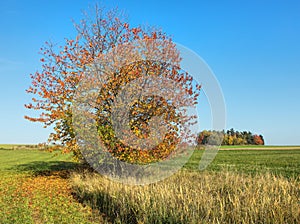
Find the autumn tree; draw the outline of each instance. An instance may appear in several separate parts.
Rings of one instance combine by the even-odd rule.
[[[197,138],[197,144],[200,145],[204,145],[208,143],[208,137],[210,136],[210,132],[206,130],[202,130],[204,131],[200,132]]]
[[[32,83],[27,92],[33,94],[32,102],[25,104],[26,108],[41,111],[38,117],[24,116],[30,121],[43,123],[45,127],[53,126],[55,131],[49,135],[48,143],[60,144],[65,152],[72,152],[76,158],[82,158],[74,129],[74,116],[72,108],[78,87],[82,80],[89,80],[84,87],[89,87],[90,83],[101,85],[100,91],[96,93],[98,97],[93,104],[93,110],[90,117],[96,121],[99,136],[107,147],[109,152],[121,160],[133,162],[146,162],[164,159],[174,150],[174,146],[181,141],[182,121],[179,121],[179,117],[183,113],[173,106],[176,101],[183,102],[183,106],[191,106],[197,103],[198,91],[201,87],[195,85],[191,76],[180,69],[180,55],[170,37],[159,30],[151,28],[131,27],[120,12],[116,10],[106,11],[96,6],[95,12],[91,17],[88,13],[80,23],[75,25],[78,35],[73,39],[65,39],[65,45],[58,47],[48,41],[41,49],[42,70],[30,75]],[[130,147],[118,140],[111,118],[113,112],[112,107],[119,92],[123,86],[143,76],[151,76],[165,78],[172,80],[180,85],[182,90],[181,97],[171,101],[155,95],[142,96],[130,105],[130,111],[129,115],[130,129],[140,139],[148,138],[149,133],[148,127],[151,117],[164,115],[162,122],[169,122],[167,133],[160,144],[147,151],[137,147]],[[99,66],[97,72],[105,70],[106,79],[90,76],[89,70],[95,65]],[[130,43],[138,43],[138,49],[132,48],[124,55],[124,46],[134,46]],[[184,116],[184,122],[192,121],[193,117]],[[115,50],[116,49],[123,49],[123,53]],[[121,60],[123,65],[119,66]]]
[[[253,138],[253,143],[256,145],[264,145],[264,142],[261,136],[262,135],[254,135]]]
[[[214,131],[216,130],[210,131],[204,130],[198,134],[198,136],[197,141],[198,145],[203,145],[208,144],[208,138],[215,139],[217,135],[218,137],[222,136],[223,138],[222,145],[264,145],[264,140],[262,135],[259,135],[253,134],[249,131],[241,131],[243,132],[235,131],[232,127],[230,130],[224,131]],[[214,141],[212,139],[211,143],[212,145]]]

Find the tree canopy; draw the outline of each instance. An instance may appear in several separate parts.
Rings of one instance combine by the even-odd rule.
[[[26,108],[40,111],[39,117],[25,116],[30,121],[43,123],[45,127],[54,127],[54,131],[49,136],[48,143],[62,146],[64,152],[72,152],[76,158],[81,159],[82,157],[74,128],[74,113],[73,108],[75,99],[78,95],[78,88],[90,88],[96,84],[101,86],[96,93],[96,100],[90,104],[92,109],[88,116],[96,122],[98,136],[111,154],[121,160],[132,162],[149,162],[164,159],[174,150],[176,145],[182,143],[183,138],[189,139],[181,133],[186,132],[184,125],[192,122],[195,117],[185,115],[183,107],[194,106],[197,102],[200,86],[193,83],[193,77],[180,69],[180,55],[170,37],[160,30],[152,28],[131,27],[126,20],[124,15],[117,10],[106,11],[96,6],[93,14],[86,13],[85,18],[75,25],[78,35],[73,39],[65,39],[65,44],[58,47],[50,42],[46,42],[44,47],[40,49],[43,56],[40,60],[42,64],[42,70],[30,75],[32,83],[26,92],[34,95],[31,102],[25,105]],[[117,107],[129,110],[128,119],[120,119],[118,125],[129,126],[128,133],[121,142],[118,137],[112,117],[116,110],[116,103],[122,89],[126,85],[142,78],[145,82],[152,77],[161,80],[159,86],[168,86],[163,80],[171,80],[178,85],[177,89],[179,93],[171,100],[155,94],[160,91],[154,86],[151,93],[135,96],[133,102],[121,102]],[[155,117],[163,118],[157,121],[158,126],[165,126],[164,134],[160,143],[147,150],[147,144],[128,146],[126,140],[126,136],[131,140],[141,141],[150,137],[149,121]],[[125,90],[133,95],[135,90],[130,88]],[[130,124],[121,124],[125,121]]]

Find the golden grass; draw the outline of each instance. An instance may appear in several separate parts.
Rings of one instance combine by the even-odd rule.
[[[222,172],[190,172],[182,171],[162,182],[144,186],[136,186],[124,185],[120,183],[113,182],[97,174],[89,173],[74,173],[71,178],[74,190],[79,200],[84,203],[88,204],[97,209],[107,217],[107,220],[113,223],[300,223],[300,194],[299,181],[276,176],[269,174],[260,174],[253,176],[226,171]]]

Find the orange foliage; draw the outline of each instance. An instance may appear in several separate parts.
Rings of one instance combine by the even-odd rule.
[[[78,84],[84,76],[84,72],[86,67],[118,45],[122,45],[137,40],[159,40],[166,44],[160,47],[168,47],[168,55],[165,61],[170,62],[175,66],[162,68],[162,65],[158,65],[150,62],[134,64],[123,68],[117,76],[109,82],[103,85],[104,90],[114,90],[136,78],[141,74],[141,69],[146,67],[152,69],[154,73],[158,69],[163,69],[168,70],[172,79],[183,85],[187,93],[192,98],[192,104],[196,102],[198,94],[192,87],[192,77],[187,74],[181,73],[179,67],[180,58],[171,39],[160,31],[154,30],[145,30],[139,27],[130,28],[129,24],[123,21],[122,16],[115,9],[104,14],[102,10],[96,8],[96,15],[94,23],[87,19],[83,20],[80,24],[75,25],[79,35],[74,39],[65,39],[65,45],[61,46],[57,49],[52,43],[46,42],[45,47],[41,48],[42,57],[42,70],[30,75],[33,84],[25,91],[36,96],[36,98],[32,98],[32,102],[25,105],[26,108],[41,111],[40,116],[36,117],[24,116],[30,121],[43,123],[46,127],[54,125],[54,132],[49,135],[49,143],[57,143],[61,144],[65,147],[64,152],[73,152],[76,158],[82,158],[76,140],[74,130],[72,124],[72,103]],[[164,143],[160,145],[150,153],[141,149],[133,153],[131,148],[126,147],[116,140],[115,148],[110,148],[114,155],[124,160],[139,161],[143,162],[168,156],[168,155],[178,140],[174,126],[167,136],[165,136]],[[98,109],[109,111],[109,104],[103,102],[113,101],[115,96],[104,92],[100,94]],[[162,114],[162,110],[167,110],[170,106],[165,102],[151,111],[152,115]],[[109,126],[105,132],[102,128],[100,132],[105,143],[115,138],[114,134],[110,134],[104,137],[105,133],[111,131]],[[100,117],[100,111],[97,116],[99,126],[103,127],[107,118]],[[140,120],[135,123],[132,130],[138,132],[141,128]],[[141,101],[139,108],[145,110],[145,102]],[[146,136],[148,132],[142,131],[140,139],[142,135]],[[147,125],[147,119],[143,119],[143,125]],[[171,120],[176,121],[175,114]]]
[[[253,143],[256,145],[264,145],[264,142],[262,138],[260,138],[262,137],[258,135],[254,135],[253,138]]]

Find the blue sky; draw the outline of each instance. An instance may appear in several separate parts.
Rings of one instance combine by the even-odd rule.
[[[238,130],[247,130],[264,135],[267,144],[274,145],[300,145],[300,87],[300,2],[296,0],[244,1],[156,1],[115,1],[100,1],[107,9],[117,6],[128,14],[129,22],[133,25],[153,25],[161,28],[173,37],[174,41],[186,46],[194,51],[204,59],[214,72],[223,90],[227,109],[227,129],[232,127]],[[61,44],[65,37],[74,37],[76,33],[72,23],[72,19],[79,21],[82,16],[81,12],[97,1],[55,1],[12,0],[0,2],[0,79],[0,143],[36,143],[45,141],[50,131],[41,125],[24,120],[24,115],[33,113],[24,108],[23,104],[30,101],[31,96],[25,94],[25,90],[30,84],[29,74],[35,72],[40,66],[38,51],[45,41],[50,40]],[[199,110],[201,128],[210,128],[210,110],[205,98],[202,98]]]

